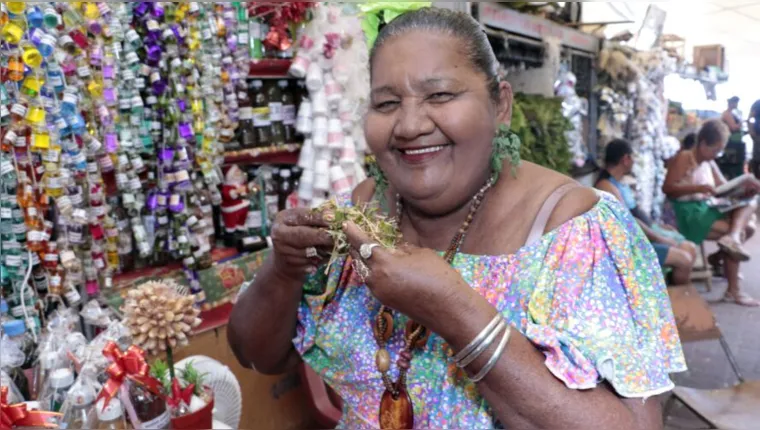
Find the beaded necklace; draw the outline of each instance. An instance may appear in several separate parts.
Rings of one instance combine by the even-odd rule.
[[[392,311],[382,305],[374,321],[373,332],[378,348],[376,355],[376,367],[381,374],[385,389],[381,399],[379,415],[380,429],[414,429],[414,417],[413,404],[406,386],[406,377],[411,364],[413,349],[418,348],[424,348],[430,333],[424,326],[410,320],[405,327],[404,346],[399,354],[397,362],[399,369],[399,374],[395,384],[389,375],[391,360],[386,346],[393,332],[393,316]],[[453,238],[444,255],[444,260],[451,265],[464,240],[472,222],[483,201],[485,194],[495,183],[495,177],[491,177],[473,198],[468,215],[457,233]],[[397,226],[401,225],[402,204],[399,194],[396,198],[397,218]]]

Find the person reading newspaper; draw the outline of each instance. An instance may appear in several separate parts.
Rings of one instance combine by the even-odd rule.
[[[720,120],[712,120],[705,123],[698,134],[696,144],[692,149],[681,151],[671,163],[663,188],[664,192],[671,200],[676,215],[679,231],[690,241],[699,244],[708,239],[716,240],[721,251],[725,274],[729,284],[725,298],[744,306],[760,306],[759,302],[743,293],[739,286],[739,264],[749,260],[750,256],[742,245],[754,232],[753,217],[757,207],[757,199],[753,197],[735,208],[725,207],[723,211],[715,205],[714,197],[733,198],[748,198],[760,194],[760,181],[750,177],[741,177],[732,182],[727,182],[714,161],[725,147],[730,132],[727,126]]]

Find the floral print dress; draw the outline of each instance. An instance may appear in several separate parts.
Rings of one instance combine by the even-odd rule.
[[[544,353],[548,370],[570,389],[591,389],[606,380],[621,397],[645,399],[673,389],[669,374],[687,370],[664,281],[653,249],[628,211],[609,195],[603,192],[599,202],[588,212],[568,221],[536,242],[511,255],[483,256],[458,254],[452,264],[470,286],[481,294],[517,329]],[[304,359],[344,400],[344,410],[341,428],[378,428],[378,410],[384,387],[375,363],[376,346],[371,325],[380,305],[343,259],[326,274],[321,271],[308,279],[298,313],[298,325],[294,345]],[[431,335],[425,348],[416,350],[408,378],[408,388],[414,404],[415,426],[419,428],[489,428],[497,425],[488,404],[468,378],[451,361],[452,350],[440,336]],[[396,314],[395,331],[387,347],[394,361],[403,345],[403,331],[407,318]],[[397,369],[394,364],[390,375],[395,381]],[[536,401],[540,401],[540,387],[536,387]]]

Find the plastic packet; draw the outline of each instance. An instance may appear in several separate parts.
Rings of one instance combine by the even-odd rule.
[[[90,300],[83,308],[80,314],[87,324],[99,327],[108,327],[111,321],[112,313],[111,309],[103,309],[97,300]]]
[[[7,400],[10,405],[22,402],[24,401],[24,397],[21,393],[11,377],[4,370],[0,370],[0,386],[8,387],[8,398]]]

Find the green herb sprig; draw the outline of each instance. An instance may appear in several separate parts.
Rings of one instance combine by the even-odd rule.
[[[327,230],[334,241],[334,246],[325,273],[327,273],[334,263],[340,258],[349,254],[350,245],[342,227],[344,223],[350,221],[357,225],[374,242],[388,249],[394,249],[399,242],[400,234],[396,222],[380,212],[378,205],[374,202],[359,206],[343,207],[338,206],[335,200],[330,200],[314,210],[319,213],[331,213],[334,217]]]

